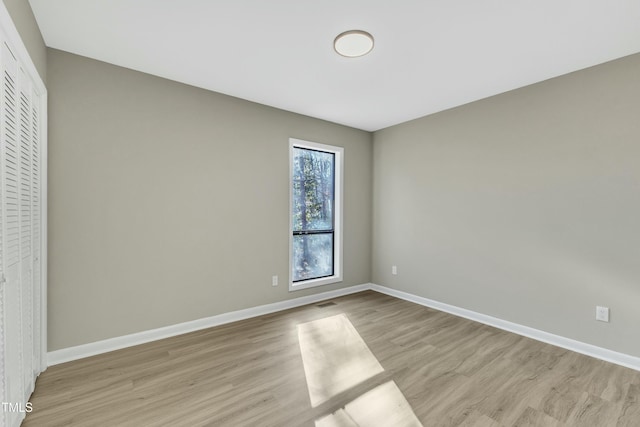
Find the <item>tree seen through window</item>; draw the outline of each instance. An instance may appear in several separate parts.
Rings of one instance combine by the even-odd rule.
[[[334,274],[334,221],[335,154],[328,152],[298,147],[294,147],[293,152],[292,206],[293,210],[293,254],[292,273],[294,282],[330,276]]]

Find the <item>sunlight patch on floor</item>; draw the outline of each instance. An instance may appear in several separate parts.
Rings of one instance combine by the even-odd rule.
[[[298,337],[311,404],[314,408],[351,389],[384,372],[383,368],[345,314],[337,315],[298,325]],[[316,427],[352,427],[379,426],[418,427],[422,426],[405,397],[394,381],[388,381],[383,384],[375,385],[330,414],[324,415],[316,420]]]
[[[298,325],[298,336],[311,403],[314,407],[384,371],[382,367],[348,319],[345,314],[330,317]]]
[[[315,422],[316,427],[370,427],[383,425],[387,427],[418,427],[422,426],[402,393],[397,386],[394,381],[389,381],[367,392],[334,413],[319,419]]]

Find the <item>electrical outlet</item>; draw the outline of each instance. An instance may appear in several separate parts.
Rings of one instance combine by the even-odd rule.
[[[391,271],[392,275],[397,275],[397,266],[393,265]]]
[[[596,306],[596,320],[604,322],[609,322],[609,308],[607,307],[600,306]]]
[[[278,286],[278,277],[279,276],[276,275],[272,276],[272,286]]]

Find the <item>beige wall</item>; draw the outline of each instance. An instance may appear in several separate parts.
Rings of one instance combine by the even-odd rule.
[[[376,132],[374,136],[374,175],[373,282],[614,350],[640,356],[640,341],[638,337],[640,284],[640,55],[636,55]],[[610,324],[594,321],[596,304],[611,307]],[[392,264],[398,265],[398,276],[390,275]]]
[[[48,55],[50,148],[49,169],[49,351],[369,281],[614,350],[640,356],[637,303],[640,299],[640,120],[640,54],[376,132],[369,133],[270,108],[50,49]],[[345,283],[291,294],[287,291],[288,137],[344,146],[346,159],[345,218]],[[611,307],[610,324],[594,321],[595,304]],[[273,274],[280,275],[281,285],[274,289],[269,283]],[[390,275],[391,265],[398,265],[398,276]]]
[[[49,351],[333,289],[370,282],[372,143],[369,133],[240,100],[52,49],[48,51],[49,131]],[[344,283],[304,291],[288,292],[288,137],[293,137],[345,147],[345,198]],[[271,287],[271,275],[280,275],[281,286]]]
[[[17,29],[42,80],[46,83],[46,63],[47,59],[46,52],[46,48],[41,33],[28,0],[3,0],[6,7]]]

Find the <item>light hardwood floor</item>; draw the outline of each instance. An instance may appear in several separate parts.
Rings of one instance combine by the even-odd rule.
[[[399,425],[414,425],[405,420],[419,420],[424,427],[437,426],[493,427],[498,426],[640,426],[640,372],[628,369],[381,294],[370,291],[332,300],[336,305],[312,305],[217,327],[51,367],[40,376],[31,400],[34,409],[22,426],[298,426],[357,425],[357,411],[366,408],[375,425],[387,427],[396,419]],[[337,318],[335,329],[347,332],[345,349],[334,348],[343,353],[330,360],[350,359],[349,345],[372,366],[379,366],[353,384],[337,389],[312,408],[305,371],[317,385],[350,374],[335,366],[321,366],[325,357],[313,357],[318,340],[331,340],[308,323],[343,314],[354,328]],[[386,411],[381,395],[398,400],[394,407],[409,413],[384,416],[370,411]],[[316,369],[326,369],[326,376],[319,375]],[[330,332],[339,341],[340,332]]]

